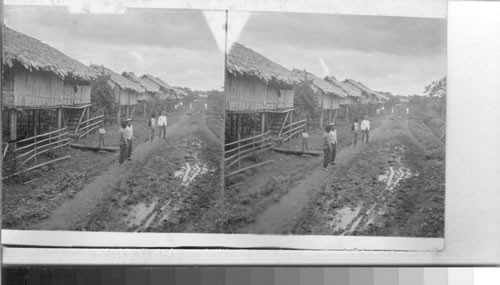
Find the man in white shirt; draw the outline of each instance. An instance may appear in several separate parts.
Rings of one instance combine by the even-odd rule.
[[[161,114],[158,119],[158,125],[160,129],[159,132],[159,137],[161,138],[163,132],[163,139],[166,139],[166,135],[167,119],[165,112],[166,111],[162,111]]]
[[[128,145],[128,149],[127,156],[128,160],[131,160],[132,150],[133,131],[133,127],[131,121],[131,119],[127,119],[127,126],[125,129],[125,138],[127,139]]]
[[[361,126],[360,126],[362,134],[362,142],[365,141],[365,136],[366,138],[366,142],[367,144],[369,140],[370,122],[367,117],[368,116],[365,116],[361,123]]]
[[[335,127],[335,124],[331,123],[330,126],[329,138],[329,142],[331,145],[331,164],[335,165],[336,151],[337,135]]]

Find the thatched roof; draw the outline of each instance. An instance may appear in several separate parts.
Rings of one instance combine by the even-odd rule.
[[[112,84],[117,86],[122,89],[126,89],[131,90],[138,93],[142,93],[146,91],[145,90],[142,86],[135,82],[103,66],[93,65],[89,66],[98,74],[101,76],[109,76],[109,80]]]
[[[12,67],[17,63],[30,71],[47,71],[53,73],[62,79],[69,77],[76,80],[89,81],[95,79],[97,76],[92,69],[76,60],[66,55],[54,48],[38,40],[3,26],[3,64]]]
[[[161,83],[166,85],[170,87],[171,90],[173,90],[177,97],[178,98],[182,98],[188,95],[187,94],[185,91],[184,91],[180,89],[169,85],[161,79],[159,77],[155,77],[155,79]]]
[[[313,74],[306,71],[295,69],[293,71],[297,76],[303,80],[312,80],[312,88],[321,90],[323,93],[335,95],[341,97],[347,97],[348,95],[341,87],[333,85],[333,84],[322,79]]]
[[[346,91],[351,92],[355,95],[351,95],[357,97],[364,95],[362,96],[373,96],[377,97],[376,93],[372,90],[367,87],[363,84],[354,80],[350,79],[347,79],[342,82],[346,87]]]
[[[272,61],[260,54],[238,43],[234,43],[228,54],[226,67],[228,72],[234,76],[253,76],[258,78],[267,84],[271,84],[280,86],[291,87],[300,81],[291,71],[280,65]]]
[[[160,86],[152,81],[137,77],[133,72],[123,72],[122,75],[123,76],[132,81],[142,86],[147,92],[156,93],[160,91]]]

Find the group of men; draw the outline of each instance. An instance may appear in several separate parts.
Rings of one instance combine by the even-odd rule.
[[[132,152],[132,143],[134,138],[133,131],[133,127],[131,119],[127,119],[121,123],[121,127],[119,131],[119,143],[120,149],[119,164],[121,167],[126,160],[131,160]],[[159,128],[159,137],[165,139],[166,139],[166,135],[167,119],[166,113],[163,111],[157,120],[155,114],[152,114],[151,118],[148,123],[148,126],[151,132],[150,141],[153,142],[157,128]],[[101,138],[98,144],[101,145]]]
[[[327,171],[329,164],[335,165],[336,153],[337,138],[337,134],[334,123],[332,123],[325,127],[325,131],[323,135],[323,149],[324,153],[323,166]],[[361,132],[361,141],[368,143],[369,137],[370,126],[370,122],[366,115],[359,125],[357,117],[353,122],[351,130],[353,134],[353,145],[356,146],[358,137]]]
[[[160,138],[163,137],[163,139],[166,139],[167,116],[165,111],[162,111],[160,116],[159,116],[157,120],[156,117],[154,113],[151,115],[151,119],[149,121],[148,126],[150,129],[151,134],[150,138],[150,142],[153,142],[155,136],[156,130],[159,126],[159,135],[158,135]]]

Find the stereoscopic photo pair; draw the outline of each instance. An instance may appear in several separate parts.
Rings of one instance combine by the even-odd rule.
[[[445,19],[374,16],[145,9],[130,9],[119,15],[70,14],[64,7],[5,6],[3,31],[2,122],[3,187],[2,220],[3,243],[27,245],[91,245],[194,246],[269,247],[330,249],[355,248],[441,250],[444,236],[447,35]]]

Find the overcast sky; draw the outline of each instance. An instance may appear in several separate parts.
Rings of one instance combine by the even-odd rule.
[[[290,69],[295,68],[305,69],[321,77],[332,75],[341,80],[349,78],[359,81],[376,91],[388,91],[399,95],[421,94],[428,83],[446,76],[447,64],[446,20],[390,17],[300,14],[270,13],[256,13],[251,15],[237,41]]]
[[[221,90],[224,84],[224,55],[220,50],[201,12],[197,11],[136,9],[129,9],[125,15],[101,15],[69,14],[67,8],[39,7],[21,7],[5,6],[6,25],[13,29],[26,34],[50,45],[85,64],[101,64],[117,72],[131,71],[139,75],[146,73],[162,78],[171,85],[203,90],[212,89]],[[222,11],[219,16],[224,19],[226,15]]]

